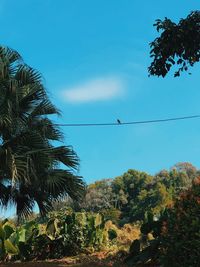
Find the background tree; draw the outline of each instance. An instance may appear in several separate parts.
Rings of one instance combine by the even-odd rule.
[[[188,179],[192,180],[200,174],[199,170],[197,170],[197,168],[190,163],[188,162],[180,162],[176,164],[170,169],[174,169],[178,171],[179,172],[185,173],[188,177]]]
[[[163,170],[153,176],[146,173],[131,169],[122,175],[112,179],[104,179],[96,182],[88,186],[86,190],[86,193],[82,201],[77,206],[77,202],[73,202],[69,199],[62,200],[62,203],[56,203],[57,208],[65,209],[70,206],[74,210],[81,210],[104,213],[105,218],[110,219],[117,224],[122,225],[130,222],[143,221],[146,217],[148,213],[152,213],[155,217],[159,218],[161,212],[167,207],[172,206],[182,191],[191,188],[194,179],[199,176],[199,171],[190,163],[184,162],[182,163],[178,163],[168,170]]]
[[[155,181],[160,182],[166,186],[166,187],[174,196],[182,190],[187,189],[192,186],[192,180],[198,176],[199,176],[199,172],[192,164],[188,163],[176,163],[169,171],[165,170],[160,171],[159,173],[155,175]]]
[[[80,208],[82,208],[86,210],[87,211],[99,212],[100,211],[103,209],[108,209],[112,207],[113,205],[113,196],[112,189],[111,185],[112,181],[111,179],[104,179],[102,180],[94,182],[96,183],[90,184],[87,188],[87,190],[84,199],[82,203],[80,203]]]
[[[124,223],[129,222],[133,222],[138,220],[143,221],[147,213],[152,212],[157,217],[162,210],[162,209],[171,204],[173,200],[173,194],[174,192],[170,186],[169,187],[164,183],[162,178],[158,178],[157,176],[152,176],[144,172],[140,172],[135,170],[130,170],[122,176],[115,178],[112,184],[114,194],[118,195],[119,207],[122,213],[121,217],[123,218],[122,220]]]

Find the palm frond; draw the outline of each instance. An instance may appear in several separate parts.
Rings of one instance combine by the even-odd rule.
[[[63,135],[62,133],[57,126],[54,125],[51,120],[47,118],[43,118],[37,119],[36,118],[32,121],[28,123],[31,123],[29,124],[31,128],[38,131],[43,137],[48,139],[51,140],[55,140],[59,141],[63,140]]]
[[[0,206],[6,208],[7,208],[8,204],[9,204],[10,198],[11,186],[3,184],[1,180],[0,185]]]
[[[22,61],[22,57],[20,55],[17,51],[7,47],[1,46],[0,47],[0,55],[1,61],[7,64],[11,64],[17,61]]]
[[[19,219],[24,219],[31,215],[32,211],[33,213],[33,208],[35,204],[33,199],[30,198],[29,195],[24,194],[23,192],[18,192],[20,193],[16,194],[15,198],[13,198],[13,201],[16,206],[16,213]]]
[[[36,195],[35,193],[34,198],[39,208],[40,214],[41,216],[45,216],[48,212],[52,210],[52,202],[48,195],[42,194],[38,194],[38,192],[36,192]]]
[[[14,50],[7,47],[0,46],[0,77],[4,79],[8,78],[14,75],[16,67],[17,66],[22,63],[22,59],[18,52]]]
[[[71,146],[58,146],[60,147],[51,148],[49,151],[50,156],[54,158],[55,160],[60,162],[62,163],[69,168],[76,169],[78,169],[79,165],[79,159],[77,155]]]
[[[41,84],[42,82],[42,75],[36,70],[25,64],[21,64],[23,65],[19,65],[16,72],[14,77],[17,82],[21,85],[19,86],[23,86],[31,84]]]
[[[53,198],[54,200],[59,198],[63,196],[64,195],[69,195],[72,199],[79,200],[83,195],[85,191],[85,184],[83,181],[82,177],[74,175],[70,172],[66,170],[56,169],[49,171],[46,181],[48,190]]]
[[[30,115],[34,108],[43,100],[47,97],[45,92],[43,86],[39,84],[30,84],[19,88],[17,91],[17,97],[19,101],[20,114],[26,113],[26,116]]]
[[[46,99],[42,101],[35,107],[35,108],[30,115],[33,117],[44,115],[51,115],[53,114],[60,115],[60,113],[58,109],[47,99]]]

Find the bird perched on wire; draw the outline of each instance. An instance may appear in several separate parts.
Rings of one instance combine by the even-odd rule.
[[[121,122],[118,118],[117,120],[117,123],[120,124],[121,124]]]

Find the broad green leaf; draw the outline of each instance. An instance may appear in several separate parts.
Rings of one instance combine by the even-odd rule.
[[[0,224],[0,239],[4,240],[6,235],[6,234],[3,228],[2,224]]]
[[[13,255],[17,255],[19,252],[17,247],[12,244],[10,240],[5,240],[4,245],[5,245],[5,249],[7,253]]]
[[[5,232],[5,239],[8,239],[15,230],[14,229],[11,225],[7,224],[6,225],[5,224],[3,228]]]
[[[18,242],[25,242],[26,240],[26,229],[21,229],[19,232],[19,238]]]

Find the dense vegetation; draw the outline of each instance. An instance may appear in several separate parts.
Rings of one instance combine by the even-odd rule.
[[[146,173],[134,170],[130,170],[121,176],[115,178],[98,181],[88,186],[84,200],[81,204],[77,205],[67,200],[56,206],[62,209],[65,206],[70,206],[78,210],[84,210],[88,212],[98,212],[102,214],[106,220],[112,220],[116,225],[121,226],[126,223],[138,225],[140,228],[141,234],[133,243],[130,247],[130,254],[124,260],[128,266],[142,266],[139,264],[163,264],[163,266],[193,266],[194,262],[198,267],[199,236],[200,226],[199,216],[200,208],[199,193],[200,187],[199,178],[200,172],[191,163],[178,163],[172,167],[169,171],[163,170],[153,176]],[[189,251],[191,247],[193,252]],[[179,254],[179,260],[176,259]],[[185,247],[186,251],[183,253]]]
[[[9,256],[14,259],[29,260],[38,259],[59,258],[68,255],[75,255],[87,249],[85,248],[99,249],[103,244],[107,246],[108,238],[108,230],[105,226],[105,222],[100,214],[78,213],[74,213],[69,211],[64,213],[55,213],[41,223],[40,220],[32,220],[24,224],[17,226],[7,220],[2,221],[0,228],[1,250],[1,259],[5,259]]]
[[[200,255],[198,254],[200,225],[200,207],[199,194],[200,190],[199,171],[191,163],[178,163],[169,170],[163,170],[154,176],[134,170],[130,170],[121,176],[111,179],[102,180],[88,186],[85,196],[81,204],[68,198],[64,201],[54,202],[55,211],[51,212],[45,218],[39,215],[23,224],[5,220],[0,223],[0,255],[2,260],[33,260],[57,258],[84,253],[88,254],[98,251],[112,251],[116,253],[123,249],[122,257],[117,259],[125,262],[129,266],[135,266],[148,263],[155,264],[163,264],[163,266],[181,266],[191,266],[195,262],[199,264],[198,260]],[[126,253],[130,246],[130,254]],[[179,254],[179,261],[176,259]]]
[[[69,256],[76,255],[80,253],[91,253],[102,250],[116,250],[116,247],[131,244],[132,240],[139,237],[140,232],[136,226],[126,225],[121,229],[117,227],[110,221],[105,220],[103,215],[98,213],[80,212],[74,212],[69,209],[65,211],[55,212],[50,213],[45,219],[40,217],[31,220],[23,224],[16,225],[13,221],[5,219],[0,224],[0,260],[15,260],[20,259],[21,261],[34,260],[42,260],[54,258],[61,258],[65,256]]]
[[[148,262],[152,264],[159,265],[166,267],[171,266],[175,267],[182,266],[184,267],[189,266],[199,266],[200,264],[199,238],[200,228],[200,185],[200,178],[196,178],[193,182],[193,184],[191,188],[181,193],[171,208],[166,208],[160,215],[159,219],[155,220],[151,213],[141,226],[141,231],[142,235],[140,240],[135,240],[132,245],[129,256],[126,260],[130,266],[138,266],[142,263],[144,264]]]
[[[83,210],[103,213],[105,217],[112,220],[121,225],[138,221],[143,221],[148,213],[150,212],[154,214],[154,216],[159,216],[160,212],[167,206],[171,205],[181,191],[190,187],[194,178],[198,176],[200,173],[191,163],[178,163],[169,170],[163,170],[153,176],[146,173],[134,170],[129,170],[121,176],[117,177],[114,179],[107,179],[98,181],[88,186],[84,200],[79,205],[71,206],[79,210]],[[63,205],[70,205],[69,201],[65,201]],[[61,203],[59,207],[63,207]]]

